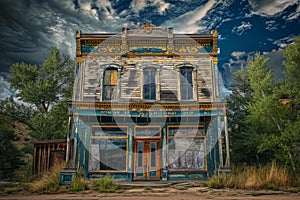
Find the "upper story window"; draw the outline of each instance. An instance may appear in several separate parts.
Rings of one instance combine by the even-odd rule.
[[[103,86],[103,100],[116,100],[117,98],[117,90],[118,74],[118,70],[115,68],[108,68],[104,71]]]
[[[143,91],[143,95],[144,99],[155,100],[156,98],[156,69],[154,68],[145,68],[143,72],[144,78]]]
[[[181,67],[180,70],[180,88],[181,100],[189,100],[193,99],[193,83],[192,76],[193,68],[191,67]]]

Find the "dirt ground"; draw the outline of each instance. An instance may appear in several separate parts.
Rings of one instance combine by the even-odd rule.
[[[94,191],[87,191],[79,193],[71,193],[49,194],[31,194],[27,193],[23,194],[18,193],[16,194],[0,194],[0,200],[42,200],[46,199],[51,200],[96,200],[100,199],[107,200],[171,200],[202,200],[206,199],[219,200],[275,200],[300,200],[300,192],[282,191],[256,191],[244,190],[222,189],[219,190],[215,189],[209,189],[206,187],[195,187],[191,188],[152,188],[148,190],[141,188],[126,190],[115,193],[98,193]]]

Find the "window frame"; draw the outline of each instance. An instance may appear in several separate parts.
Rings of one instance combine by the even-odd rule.
[[[152,101],[158,100],[157,99],[157,68],[150,66],[152,67],[147,67],[143,68],[143,75],[142,94],[143,100]],[[145,76],[145,72],[154,72],[154,80],[151,80],[151,76],[150,74],[149,83],[146,83],[145,80],[146,80]],[[148,90],[150,94],[148,94],[149,98],[145,98],[145,89],[146,87],[150,88]],[[153,98],[151,98],[151,94],[153,94]],[[154,90],[154,93],[150,92]]]
[[[206,137],[206,129],[204,125],[194,126],[180,126],[172,125],[167,127],[167,147],[168,145],[167,152],[167,167],[168,171],[173,172],[179,171],[190,172],[188,171],[195,172],[204,172],[208,171],[208,160],[207,156]],[[199,139],[203,140],[204,156],[204,168],[202,169],[170,169],[169,166],[172,163],[169,163],[170,156],[169,151],[169,147],[170,139],[176,139],[174,138],[181,139]],[[203,135],[199,136],[170,136],[170,129],[174,129],[174,128],[178,129],[185,128],[197,128],[197,130],[202,129],[203,129]],[[187,148],[186,151],[188,150]]]
[[[117,67],[115,66],[108,66],[108,67],[104,69],[103,73],[102,90],[102,101],[116,101],[118,98],[118,93],[119,77],[119,71]],[[106,84],[105,79],[106,79],[106,75],[107,71],[116,71],[117,75],[117,77],[116,84],[114,85],[110,84]],[[110,89],[110,99],[105,99],[106,89],[106,87],[109,87]],[[112,100],[111,96],[112,98],[111,88],[114,87],[116,91],[115,92],[115,96]],[[110,75],[110,81],[112,77],[112,72]]]
[[[194,74],[194,67],[189,65],[183,65],[177,68],[179,68],[179,84],[180,96],[180,100],[185,101],[194,100]],[[185,70],[187,75],[187,72],[190,72],[190,76],[191,80],[187,80],[189,79],[186,77],[183,78],[182,71]],[[183,88],[185,88],[186,92],[184,92],[188,95],[183,95]],[[189,96],[188,97],[188,98],[185,97]],[[183,98],[184,97],[186,98]]]
[[[91,152],[92,139],[108,139],[106,140],[113,139],[125,139],[126,141],[126,169],[124,170],[101,170],[101,168],[98,170],[91,170],[90,167],[91,158],[92,154],[90,153],[89,154],[88,167],[88,171],[91,172],[103,172],[120,173],[118,172],[123,173],[128,171],[128,126],[104,126],[94,125],[96,126],[91,126],[90,133],[89,149],[90,151]],[[93,129],[95,129],[96,128],[115,128],[126,129],[126,136],[93,136]],[[99,162],[101,162],[101,157],[100,160]]]

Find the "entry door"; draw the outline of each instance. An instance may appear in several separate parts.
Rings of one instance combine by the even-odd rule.
[[[160,140],[137,140],[136,142],[135,140],[134,151],[134,155],[135,159],[134,166],[134,180],[159,180],[161,175],[161,155],[160,144]]]

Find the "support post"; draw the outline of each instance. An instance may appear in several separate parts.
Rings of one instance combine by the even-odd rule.
[[[66,164],[67,168],[69,164],[70,152],[70,137],[72,133],[71,134],[72,130],[72,126],[73,114],[71,110],[69,110],[68,126],[67,141],[66,159]]]
[[[222,136],[221,131],[222,133],[221,126],[221,116],[218,116],[218,138],[219,154],[219,161],[220,165],[219,163],[220,168],[223,168],[223,154],[222,150],[223,152],[222,145],[223,147],[222,140]]]
[[[167,180],[167,175],[168,177],[167,171],[167,167],[166,169],[167,163],[167,140],[166,133],[167,135],[166,127],[162,128],[162,137],[163,135],[162,140],[162,180],[165,181]]]
[[[230,159],[229,144],[229,138],[228,134],[227,119],[226,108],[224,108],[224,124],[225,134],[226,150],[226,158],[225,167],[229,169],[230,167]]]

